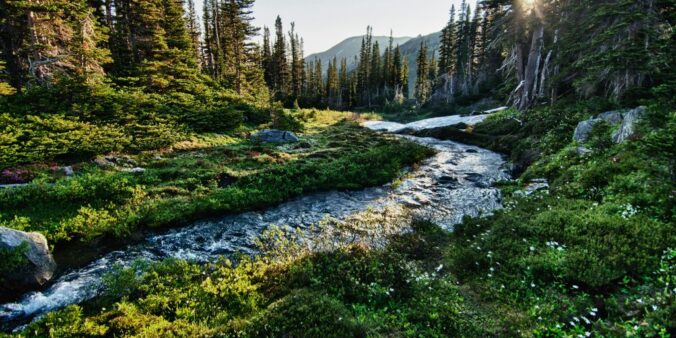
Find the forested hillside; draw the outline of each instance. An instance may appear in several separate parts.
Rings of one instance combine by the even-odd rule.
[[[305,57],[305,62],[311,62],[317,60],[321,61],[324,73],[328,70],[329,63],[336,57],[340,60],[344,58],[348,60],[348,66],[351,70],[357,67],[354,63],[355,59],[359,56],[361,45],[362,36],[354,36],[356,37],[351,37],[337,44],[328,50],[323,52],[310,55]],[[390,36],[376,36],[372,38],[381,45],[385,45],[389,43]],[[413,39],[409,37],[394,37],[394,44],[399,45],[403,44]]]

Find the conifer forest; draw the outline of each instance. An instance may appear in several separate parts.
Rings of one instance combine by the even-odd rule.
[[[360,2],[324,0],[0,0],[0,337],[676,337],[676,73],[674,69],[676,5],[672,0],[364,0]],[[410,31],[407,19],[421,27],[437,18],[441,1],[445,18],[434,31]],[[354,37],[342,27],[369,20]],[[318,7],[335,17],[318,27]],[[363,12],[364,4],[381,5],[384,14]],[[321,53],[317,46],[335,45]]]

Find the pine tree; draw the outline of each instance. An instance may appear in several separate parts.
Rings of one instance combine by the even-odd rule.
[[[350,86],[350,78],[348,72],[347,58],[342,58],[340,67],[339,76],[339,81],[340,91],[338,105],[339,108],[344,109],[351,107],[352,100]]]
[[[203,66],[204,64],[203,71],[212,78],[217,78],[215,65],[216,61],[215,53],[216,55],[215,29],[213,17],[214,9],[212,0],[204,0],[203,16],[204,40],[202,50]]]
[[[456,17],[455,6],[453,5],[450,12],[450,18],[448,23],[442,31],[442,35],[439,53],[440,57],[439,64],[439,77],[445,74],[449,75],[453,73],[455,68],[455,52],[457,48],[457,39],[456,41],[457,29],[455,19]]]
[[[394,42],[393,33],[391,32],[388,45],[385,51],[383,58],[383,64],[381,78],[383,82],[383,91],[385,96],[390,96],[395,85],[394,66]]]
[[[315,76],[314,81],[315,79],[314,89],[315,87],[315,96],[317,105],[321,106],[324,103],[323,100],[326,95],[324,83],[323,71],[322,64],[321,60],[317,59],[315,63],[315,71],[314,69]]]
[[[281,17],[278,16],[275,24],[276,34],[276,38],[273,50],[272,64],[271,68],[272,72],[272,83],[271,87],[277,95],[278,99],[282,99],[288,96],[290,79],[291,76],[288,61],[286,47],[286,41],[284,35]]]
[[[200,30],[199,24],[197,20],[197,15],[194,0],[187,0],[187,7],[188,9],[186,19],[187,28],[190,38],[192,45],[192,49],[194,50],[196,59],[201,63],[202,57],[201,53]]]
[[[269,86],[273,84],[274,78],[273,71],[274,73],[273,64],[273,58],[271,42],[270,35],[270,31],[268,27],[264,27],[263,41],[262,56],[262,66],[264,73],[264,78],[266,82]]]
[[[329,106],[334,108],[339,106],[340,86],[340,82],[338,70],[338,62],[336,56],[329,64],[327,75],[326,87],[326,91],[328,98],[327,102]]]
[[[302,90],[304,78],[304,70],[305,68],[301,43],[299,36],[295,31],[295,23],[291,23],[291,30],[289,33],[291,52],[291,63],[290,67],[291,73],[291,94],[295,100],[302,94]]]
[[[368,87],[369,93],[369,108],[373,102],[380,94],[382,69],[381,68],[381,56],[379,43],[376,40],[373,45],[371,54],[371,58],[369,62],[369,83]]]
[[[429,77],[430,71],[430,62],[428,59],[428,48],[426,42],[423,40],[421,43],[420,50],[416,60],[417,70],[417,77],[415,87],[415,96],[419,104],[422,105],[426,103],[429,99],[431,95],[431,85]]]

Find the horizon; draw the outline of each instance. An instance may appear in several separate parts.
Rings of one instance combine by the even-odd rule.
[[[364,0],[357,2],[338,2],[327,0],[288,0],[282,2],[278,0],[257,0],[253,8],[254,24],[261,29],[265,26],[274,28],[275,19],[278,15],[282,18],[285,32],[289,32],[291,22],[296,22],[296,30],[304,42],[304,53],[308,56],[326,51],[346,39],[364,35],[368,26],[373,27],[374,36],[389,36],[391,31],[395,37],[411,37],[424,36],[441,31],[448,20],[449,13],[453,4],[458,8],[463,0],[426,0],[424,9],[416,10],[411,10],[411,6],[418,5],[410,0]],[[201,16],[203,0],[196,0],[197,13]],[[467,0],[473,10],[476,4],[476,0]],[[379,11],[382,15],[372,15]],[[262,39],[259,35],[257,42]]]

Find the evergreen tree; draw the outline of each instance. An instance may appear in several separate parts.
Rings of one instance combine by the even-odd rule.
[[[416,61],[417,69],[417,77],[415,87],[415,95],[416,99],[420,105],[425,104],[429,99],[431,95],[431,83],[429,78],[430,70],[430,62],[428,58],[428,48],[426,42],[423,40],[421,43],[420,50],[417,57]]]
[[[337,58],[334,58],[329,64],[327,75],[326,91],[328,98],[328,105],[334,108],[339,106],[340,86],[340,82],[338,70],[338,64]]]
[[[379,43],[376,40],[372,48],[370,63],[369,68],[369,83],[368,87],[369,93],[369,108],[373,102],[380,94],[380,88],[382,87],[381,80],[382,71],[381,66],[381,56]]]
[[[187,28],[190,39],[192,44],[192,48],[195,52],[196,61],[197,59],[201,64],[202,57],[201,53],[200,30],[199,24],[197,20],[197,15],[194,0],[187,0],[187,7],[188,9],[186,19]]]
[[[281,17],[278,16],[275,23],[276,37],[275,44],[274,44],[271,68],[272,72],[272,78],[271,89],[277,94],[277,98],[280,99],[287,97],[289,90],[288,91],[291,76],[288,61],[286,47],[286,41],[284,35],[282,21]]]
[[[457,47],[456,32],[457,29],[455,20],[456,14],[454,5],[453,5],[450,12],[450,18],[448,24],[443,28],[439,52],[440,57],[439,62],[439,76],[446,74],[451,75],[454,71],[455,67],[455,52]]]
[[[339,75],[339,81],[340,91],[338,105],[339,108],[344,109],[351,107],[352,101],[350,86],[350,78],[348,72],[347,58],[342,58],[341,61]]]
[[[262,66],[264,74],[264,78],[267,84],[270,85],[274,82],[273,56],[270,35],[270,31],[268,27],[264,27],[263,41],[262,54]]]
[[[295,100],[302,94],[302,90],[304,78],[304,72],[305,68],[301,43],[298,35],[295,31],[295,23],[291,23],[291,30],[289,33],[291,52],[291,63],[290,67],[291,73],[291,94]]]

